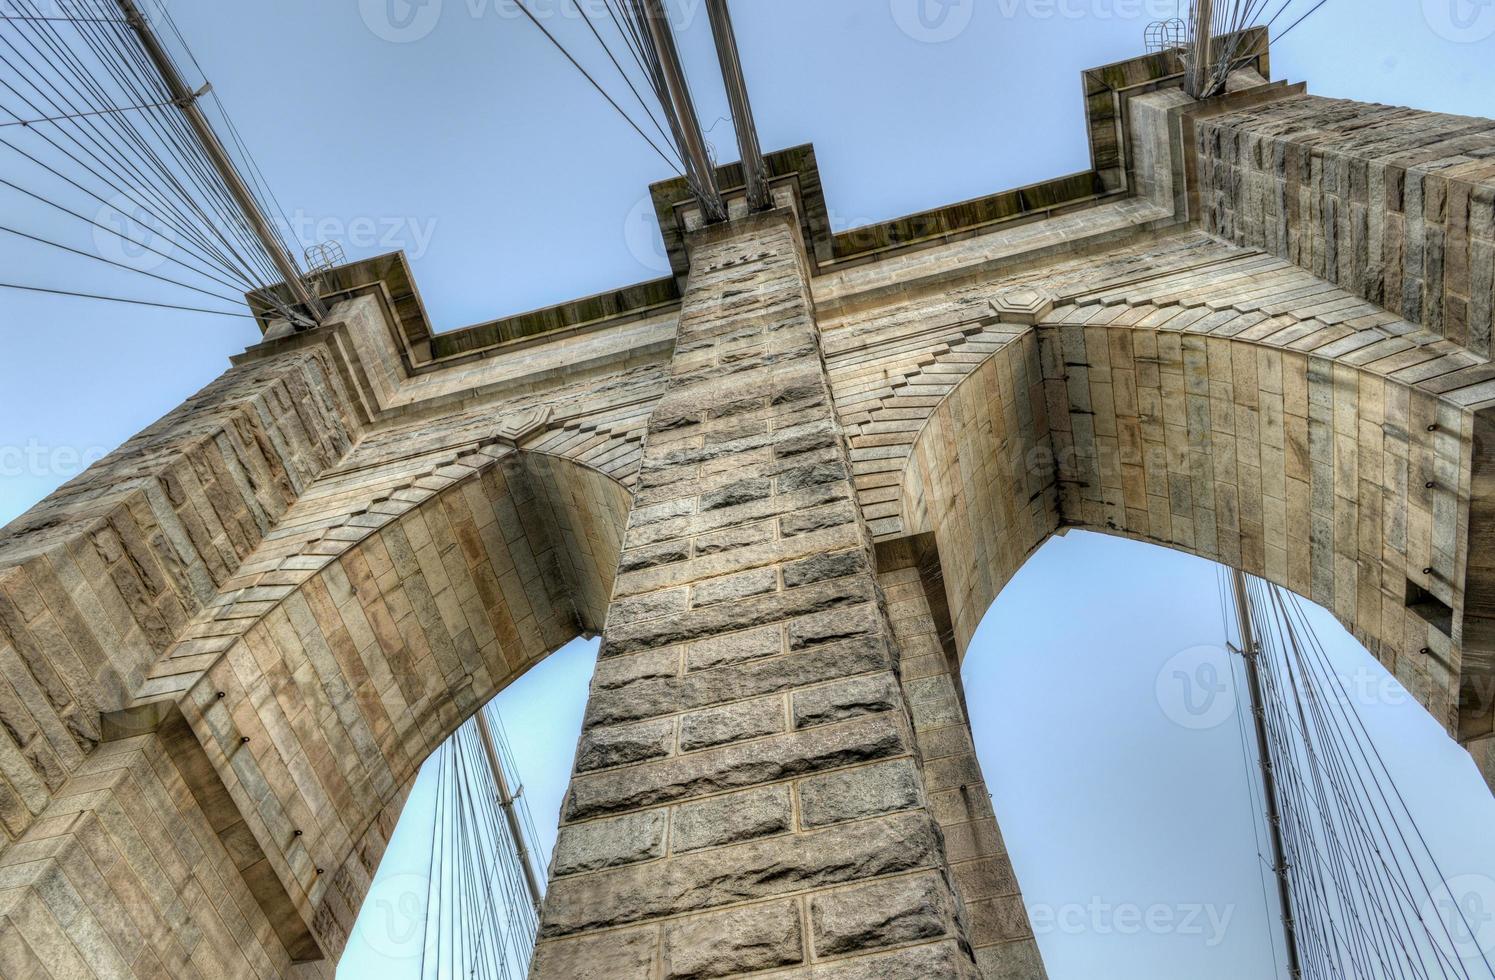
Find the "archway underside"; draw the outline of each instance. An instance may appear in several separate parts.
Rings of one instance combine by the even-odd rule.
[[[529,411],[511,423],[496,409],[367,432],[252,537],[233,530],[242,554],[224,559],[202,583],[164,563],[167,552],[127,538],[122,562],[132,562],[131,546],[164,562],[156,592],[198,583],[202,607],[160,654],[140,668],[133,698],[103,713],[98,744],[71,773],[60,773],[55,791],[0,856],[22,901],[5,909],[6,975],[31,975],[54,942],[65,975],[136,971],[138,975],[330,976],[420,764],[472,711],[574,636],[600,633],[609,600],[630,493],[603,470],[545,451],[520,450],[502,432],[553,444],[560,435],[588,463],[600,457],[631,476],[639,440],[636,407],[607,408],[618,397],[598,383],[603,410],[575,425],[536,426]],[[78,891],[70,925],[59,931],[55,881]],[[236,435],[266,447],[250,421]],[[53,900],[37,906],[25,887]],[[141,539],[160,544],[154,523]],[[178,924],[163,932],[155,914]],[[203,498],[178,496],[185,509]],[[160,508],[151,516],[171,532]]]
[[[1459,732],[1461,635],[1471,485],[1475,482],[1474,413],[1419,385],[1402,382],[1373,362],[1325,357],[1291,345],[1306,334],[1290,317],[1268,318],[1202,304],[1191,311],[1153,303],[1081,302],[1057,308],[1034,328],[1023,329],[956,384],[915,438],[899,493],[901,532],[933,533],[948,586],[956,641],[962,651],[998,591],[1048,536],[1072,526],[1121,535],[1187,551],[1268,578],[1331,610],[1453,734]],[[1223,335],[1190,328],[1201,321],[1238,329]],[[1238,330],[1244,318],[1264,329]]]

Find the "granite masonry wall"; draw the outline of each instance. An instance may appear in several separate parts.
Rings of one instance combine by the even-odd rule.
[[[898,637],[874,570],[871,539],[856,507],[844,439],[836,421],[811,304],[803,248],[790,215],[779,211],[697,236],[679,327],[673,376],[651,419],[615,591],[553,865],[534,976],[711,978],[773,970],[841,977],[978,975],[966,920],[922,773],[909,706],[900,685]]]

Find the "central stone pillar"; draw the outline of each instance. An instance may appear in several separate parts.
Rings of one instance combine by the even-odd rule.
[[[899,657],[887,607],[874,573],[872,544],[854,501],[846,445],[832,406],[797,225],[785,210],[696,233],[670,385],[651,420],[643,464],[556,851],[533,975],[544,980],[722,977],[759,971],[830,978],[979,978],[939,827],[931,815],[897,669]]]

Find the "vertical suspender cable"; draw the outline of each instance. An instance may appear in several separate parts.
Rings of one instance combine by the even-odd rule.
[[[1260,648],[1255,639],[1245,574],[1237,568],[1232,574],[1242,649],[1246,667],[1253,719],[1255,723],[1275,872],[1277,877],[1289,971],[1292,980],[1301,980],[1302,970],[1299,959],[1289,877],[1289,869],[1284,850],[1275,776],[1266,726],[1265,709],[1259,662]]]
[[[515,803],[499,758],[484,706],[476,713],[477,729],[488,764],[491,770],[500,805],[517,853],[518,862],[522,870],[527,892],[537,914],[541,910],[542,894],[530,857],[525,836],[515,809]]]
[[[1193,17],[1194,38],[1192,48],[1192,56],[1186,87],[1187,94],[1194,99],[1202,99],[1208,97],[1213,73],[1211,59],[1213,44],[1214,11],[1213,0],[1196,0],[1192,13]]]
[[[643,19],[659,60],[659,67],[675,115],[694,184],[693,189],[703,209],[708,223],[720,222],[726,219],[726,207],[717,181],[715,167],[707,151],[705,138],[695,108],[668,16],[660,0],[634,0],[642,5]]]
[[[768,210],[772,205],[767,167],[763,157],[741,64],[738,46],[727,0],[707,0],[707,6],[739,146],[750,208],[754,211]]]
[[[239,173],[235,164],[197,104],[198,94],[188,87],[154,31],[133,0],[116,0],[126,20],[140,39],[146,53],[162,77],[174,101],[178,104],[212,164],[286,283],[297,303],[306,309],[315,323],[327,316],[325,307],[304,282],[297,264],[277,234],[252,191]]]

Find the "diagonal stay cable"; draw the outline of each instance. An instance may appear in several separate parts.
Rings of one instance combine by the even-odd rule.
[[[118,268],[190,290],[217,299],[236,304],[241,302],[240,298],[221,294],[145,270],[90,252],[35,235],[4,225],[0,225],[0,231],[9,234]]]
[[[585,0],[573,0],[586,25],[606,54],[663,140],[668,144],[670,138],[627,72],[614,54],[611,48],[601,35],[586,9]]]
[[[160,250],[145,242],[126,234],[122,231],[90,218],[83,214],[51,200],[36,192],[20,186],[0,176],[0,184],[81,221],[95,229],[103,232],[206,278],[217,282],[232,289],[239,289],[240,285],[222,278],[207,269],[192,265],[175,256]]]
[[[570,52],[539,19],[529,8],[524,0],[513,0],[521,11],[569,61],[603,97],[612,107],[649,145],[678,175],[680,169],[601,85],[575,58]]]
[[[114,302],[125,304],[211,314],[249,319],[254,319],[253,314],[180,305],[52,288],[4,282],[0,282],[0,288],[95,300]]]

